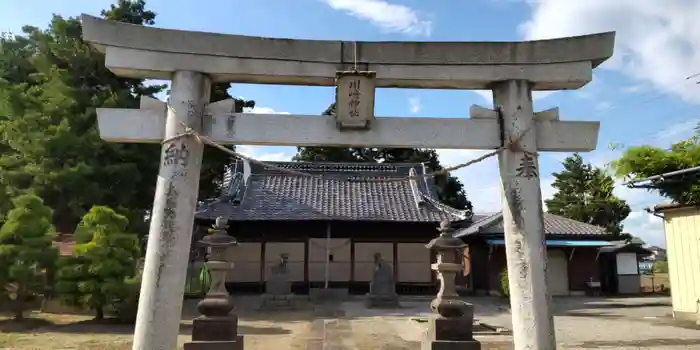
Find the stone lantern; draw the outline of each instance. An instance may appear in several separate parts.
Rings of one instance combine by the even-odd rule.
[[[204,299],[198,303],[197,308],[202,315],[193,320],[192,341],[185,344],[184,350],[201,350],[220,349],[243,350],[243,336],[237,334],[238,318],[235,314],[230,314],[234,307],[228,292],[225,287],[226,272],[234,267],[234,263],[228,261],[228,250],[233,246],[237,245],[236,239],[227,233],[227,220],[221,217],[217,217],[214,232],[206,236],[198,242],[209,250],[209,258],[206,265],[211,274],[211,286]]]
[[[445,349],[480,350],[481,346],[479,342],[473,339],[473,330],[474,310],[473,305],[461,300],[456,292],[455,277],[462,267],[457,261],[465,245],[460,239],[453,237],[454,230],[450,225],[449,221],[442,221],[439,228],[440,235],[432,240],[425,246],[429,249],[435,250],[437,254],[437,261],[431,267],[436,271],[437,277],[440,282],[440,288],[436,297],[430,304],[432,312],[437,313],[437,317],[431,319],[423,340],[422,349]]]

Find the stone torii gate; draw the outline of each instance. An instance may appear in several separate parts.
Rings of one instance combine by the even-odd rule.
[[[84,39],[106,53],[106,66],[118,76],[172,80],[172,88],[168,107],[158,100],[143,98],[140,109],[97,109],[100,137],[111,142],[168,142],[164,144],[152,215],[133,348],[141,350],[174,349],[176,345],[200,171],[203,145],[191,137],[173,138],[185,131],[184,124],[217,143],[258,145],[476,149],[496,149],[517,139],[515,144],[499,153],[507,261],[516,349],[555,349],[554,331],[545,279],[546,253],[544,243],[540,184],[537,151],[594,151],[597,142],[599,122],[560,121],[557,109],[533,113],[532,91],[578,89],[592,80],[592,70],[613,54],[614,32],[551,40],[524,42],[353,42],[279,39],[160,29],[109,21],[82,15]],[[233,100],[208,104],[211,82],[229,82],[320,86],[337,86],[338,117],[233,113]],[[492,89],[495,110],[472,106],[469,119],[374,117],[374,90],[378,87],[454,89]]]

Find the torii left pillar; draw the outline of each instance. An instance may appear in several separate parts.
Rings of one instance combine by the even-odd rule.
[[[161,161],[151,218],[138,310],[133,341],[133,350],[169,350],[176,349],[182,309],[193,223],[196,206],[203,151],[203,145],[191,137],[172,138],[185,132],[184,124],[196,131],[201,131],[203,112],[206,105],[209,101],[211,83],[208,77],[200,73],[188,71],[176,71],[172,77],[172,86],[166,117],[165,140],[162,149]]]

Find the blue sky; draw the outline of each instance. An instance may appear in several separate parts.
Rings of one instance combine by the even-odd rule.
[[[536,95],[535,106],[537,110],[559,106],[563,120],[600,120],[602,124],[597,151],[585,154],[585,159],[602,167],[620,153],[609,149],[610,144],[626,145],[651,144],[664,147],[691,134],[692,128],[699,120],[700,85],[687,77],[700,72],[700,26],[693,17],[700,12],[700,0],[614,0],[532,0],[461,0],[439,1],[397,0],[334,0],[180,1],[150,0],[147,5],[157,13],[156,25],[160,27],[260,36],[318,39],[362,40],[496,41],[550,38],[612,30],[617,30],[616,54],[611,60],[595,71],[594,81],[581,90]],[[475,104],[490,106],[489,94],[484,92],[398,89],[380,89],[376,97],[376,114],[388,116],[467,117],[469,106]],[[232,86],[232,94],[255,100],[258,105],[255,112],[281,112],[318,115],[334,98],[332,88],[250,85]],[[46,26],[53,13],[74,17],[82,13],[97,15],[112,1],[84,0],[1,0],[0,5],[0,31],[20,32],[21,25]],[[464,183],[477,212],[492,212],[500,209],[497,166],[494,158],[455,173]],[[641,210],[664,200],[655,194],[620,187],[616,192],[628,201],[634,211],[626,223],[626,230],[656,245],[664,245],[661,221]],[[551,173],[561,169],[561,161],[567,154],[550,153],[541,155],[540,162],[544,197],[552,196]],[[288,160],[294,153],[294,149],[279,147],[239,147],[240,151],[264,160]],[[440,150],[441,160],[447,165],[463,162],[482,154],[478,151]]]

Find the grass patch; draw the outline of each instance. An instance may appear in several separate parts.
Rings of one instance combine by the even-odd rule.
[[[641,288],[643,293],[657,293],[666,294],[670,292],[670,282],[668,274],[659,273],[651,275],[641,275]]]
[[[111,350],[126,350],[131,349],[133,326],[118,324],[112,320],[94,321],[91,316],[51,314],[32,312],[27,314],[25,320],[18,322],[13,320],[10,316],[0,315],[0,349],[26,350],[73,349],[96,350],[100,349]]]

